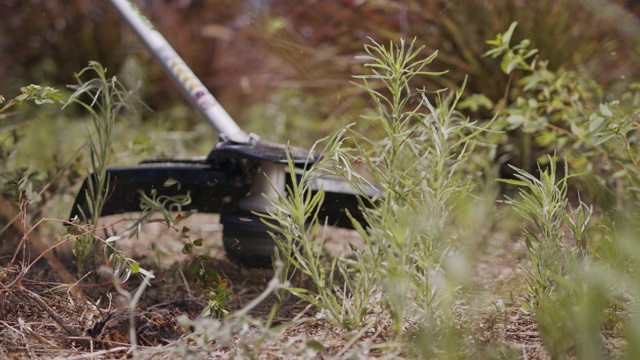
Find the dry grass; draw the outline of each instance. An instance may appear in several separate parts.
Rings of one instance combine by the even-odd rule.
[[[122,308],[122,301],[105,281],[86,279],[74,285],[61,283],[45,262],[41,262],[24,273],[25,266],[17,265],[7,269],[0,288],[0,356],[4,358],[90,358],[99,359],[126,358],[132,356],[132,347],[126,343],[111,344],[107,349],[89,335],[89,330],[110,313]],[[260,326],[247,324],[231,333],[229,338],[202,344],[202,336],[197,333],[188,335],[180,334],[177,340],[156,346],[138,346],[138,358],[172,359],[186,347],[206,358],[230,357],[245,346],[251,348],[250,352],[263,359],[282,358],[413,358],[417,354],[394,341],[391,319],[384,313],[375,315],[369,325],[356,332],[348,331],[316,317],[317,311],[308,305],[290,300],[283,304],[273,319],[271,333]],[[526,359],[548,359],[538,335],[535,318],[518,304],[524,282],[523,270],[516,263],[525,259],[525,249],[514,232],[488,233],[476,258],[475,276],[468,286],[473,289],[464,298],[454,304],[451,315],[456,328],[465,333],[466,358],[515,357]],[[230,282],[234,294],[228,301],[232,317],[267,287],[274,271],[270,269],[245,269],[226,260],[215,232],[218,228],[210,218],[193,218],[190,227],[214,240],[208,245],[217,259],[215,266]],[[189,284],[176,272],[167,271],[156,278],[145,292],[139,306],[141,310],[153,311],[155,305],[182,299],[190,294]],[[170,252],[176,242],[171,231],[161,231],[152,227],[145,230],[141,240],[129,239],[125,251],[141,255],[151,242]],[[342,230],[328,229],[328,247],[339,247],[348,239],[357,240],[357,236]],[[271,296],[249,313],[252,318],[265,320],[276,298]],[[605,343],[609,354],[617,354],[621,347],[621,341],[611,334]],[[418,323],[408,321],[406,331],[410,334],[420,330]],[[166,256],[162,261],[165,265],[172,261],[184,261],[182,253],[177,257]],[[74,296],[73,286],[79,286],[84,296]],[[155,257],[147,253],[147,263]],[[136,284],[128,284],[131,291]],[[405,339],[409,344],[415,340]]]

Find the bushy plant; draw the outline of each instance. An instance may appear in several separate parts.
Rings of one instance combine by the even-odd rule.
[[[628,246],[628,230],[638,226],[624,214],[637,208],[637,194],[638,154],[635,150],[637,118],[635,88],[618,100],[605,101],[599,85],[583,73],[565,70],[551,71],[545,62],[533,57],[536,52],[528,49],[528,42],[524,41],[514,47],[508,44],[515,25],[488,43],[493,47],[485,54],[501,58],[504,72],[511,78],[514,70],[526,73],[507,93],[497,124],[506,130],[506,142],[512,146],[520,139],[522,154],[529,160],[522,163],[538,162],[538,172],[513,167],[513,178],[502,181],[519,187],[519,198],[505,197],[526,222],[523,228],[529,263],[525,267],[527,277],[526,308],[535,314],[543,344],[553,357],[561,358],[574,354],[581,358],[603,358],[602,330],[614,330],[619,336],[622,323],[630,324],[627,340],[630,349],[637,347],[638,339],[634,332],[636,309],[621,301],[634,292],[634,260],[630,260],[623,249],[633,252]],[[583,202],[580,196],[569,196],[570,192],[581,190],[604,210],[599,227],[589,226],[594,209]],[[564,170],[557,171],[558,159],[564,159]]]
[[[21,94],[13,98],[7,100],[4,96],[0,95],[0,135],[2,135],[2,139],[0,139],[0,177],[4,178],[0,186],[0,190],[4,193],[7,182],[17,183],[19,190],[28,190],[33,196],[33,188],[28,177],[20,177],[24,180],[9,181],[6,177],[10,175],[15,169],[9,169],[9,160],[14,156],[16,149],[16,145],[20,138],[16,130],[25,119],[16,119],[8,112],[13,107],[21,104],[26,101],[32,101],[37,105],[59,103],[62,101],[62,96],[57,89],[33,84],[20,89]],[[26,168],[22,172],[30,172]]]
[[[540,168],[540,177],[534,176],[520,169],[516,169],[516,179],[504,181],[519,187],[520,193],[518,198],[507,197],[507,202],[524,218],[523,235],[527,251],[527,263],[522,264],[527,276],[527,288],[521,305],[535,316],[542,342],[552,358],[565,358],[572,355],[588,359],[599,359],[607,357],[602,334],[607,332],[626,338],[628,351],[636,349],[640,340],[637,335],[637,308],[629,302],[630,296],[636,297],[637,268],[636,245],[631,245],[629,236],[637,226],[638,222],[623,215],[614,220],[610,218],[611,214],[599,221],[603,231],[592,225],[593,207],[587,205],[578,198],[577,203],[569,200],[567,181],[569,177],[565,161],[565,175],[558,174],[554,162],[550,162],[547,169]],[[637,204],[630,203],[628,209],[635,209]]]
[[[540,170],[539,178],[520,169],[516,169],[516,179],[502,181],[520,187],[520,197],[516,199],[506,196],[506,203],[512,205],[517,212],[526,220],[523,231],[530,264],[527,273],[532,303],[528,306],[528,310],[532,311],[538,306],[540,301],[550,297],[554,290],[557,278],[566,276],[568,263],[575,259],[582,259],[590,257],[591,253],[588,242],[587,230],[593,209],[580,201],[575,210],[571,209],[567,197],[567,182],[569,175],[558,176],[555,163],[551,162],[548,169]],[[568,228],[570,235],[567,240],[565,234]]]
[[[0,94],[0,200],[4,206],[0,207],[4,210],[0,214],[7,221],[7,225],[0,230],[0,235],[6,230],[10,224],[18,219],[12,218],[10,209],[14,206],[23,213],[23,223],[29,223],[30,214],[26,211],[28,206],[43,206],[43,194],[48,186],[47,181],[38,171],[24,164],[15,164],[15,159],[18,147],[22,137],[18,129],[26,123],[25,119],[10,112],[12,108],[26,102],[33,101],[36,105],[51,104],[62,102],[62,96],[57,89],[33,84],[20,89],[21,94],[13,98],[7,99]],[[48,175],[55,177],[52,173]],[[10,201],[5,200],[6,196]]]
[[[278,258],[313,284],[311,289],[288,288],[289,292],[317,306],[321,316],[348,328],[361,329],[388,316],[397,336],[403,334],[407,321],[439,315],[448,302],[441,301],[451,295],[443,282],[446,277],[445,262],[460,245],[454,240],[459,229],[452,225],[456,218],[454,206],[471,191],[476,173],[463,165],[472,151],[476,151],[474,140],[483,129],[455,110],[462,91],[447,94],[413,89],[413,78],[440,75],[426,70],[437,54],[420,58],[422,49],[404,41],[386,46],[374,42],[365,46],[364,60],[371,71],[370,75],[356,76],[358,85],[371,95],[374,110],[363,118],[385,129],[385,137],[379,141],[352,131],[357,148],[350,149],[345,146],[345,130],[329,140],[318,163],[299,179],[294,178],[288,192],[273,200],[276,209],[268,217],[276,230],[274,237],[278,245]],[[354,256],[324,259],[318,251],[323,241],[319,227],[324,222],[317,218],[318,203],[322,200],[322,190],[312,197],[311,186],[315,173],[341,175],[356,189],[361,190],[366,227],[353,220],[354,225],[364,242],[364,248],[352,248]],[[382,196],[372,199],[364,196],[371,185],[351,167],[354,160],[365,164],[367,172]],[[428,98],[435,95],[435,103]],[[294,174],[293,163],[289,171]]]
[[[530,173],[535,170],[535,163],[547,164],[564,158],[568,165],[567,169],[580,176],[571,177],[571,186],[581,189],[586,197],[594,201],[605,209],[613,207],[620,195],[621,177],[633,176],[637,155],[629,144],[636,140],[631,134],[635,127],[636,107],[638,100],[636,86],[632,85],[622,97],[606,100],[601,86],[585,73],[577,70],[560,69],[553,71],[548,68],[548,62],[536,56],[538,50],[529,48],[530,42],[524,40],[516,45],[509,44],[517,24],[513,23],[507,32],[488,42],[491,48],[485,55],[500,58],[503,70],[510,80],[503,99],[499,103],[491,104],[496,115],[495,128],[504,131],[502,135],[495,134],[490,141],[500,144],[504,160]],[[466,104],[476,106],[478,101],[469,99]],[[520,76],[514,76],[516,72],[521,72]],[[510,170],[504,173],[514,173]]]

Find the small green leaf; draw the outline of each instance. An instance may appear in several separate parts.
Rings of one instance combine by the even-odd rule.
[[[187,273],[190,278],[194,278],[198,273],[201,268],[200,261],[199,263],[198,259],[194,259],[188,264],[187,269]]]
[[[311,339],[306,342],[306,347],[316,351],[323,351],[325,350],[325,346],[317,340]]]
[[[194,246],[201,247],[203,244],[203,239],[201,238],[199,238],[195,240],[194,239],[193,244]]]
[[[183,254],[188,254],[192,252],[193,248],[193,244],[189,243],[183,246],[182,251]]]
[[[530,50],[525,56],[524,54],[524,59],[526,59],[534,55],[538,52],[538,49],[534,49]]]
[[[501,68],[504,73],[508,75],[515,68],[515,64],[513,60],[513,54],[509,52],[509,53],[505,54],[501,62]]]
[[[119,283],[125,283],[130,277],[132,273],[132,271],[131,267],[126,264],[127,263],[123,261],[118,264],[114,270],[114,274],[118,275],[118,279]]]
[[[176,179],[172,178],[168,178],[163,184],[163,187],[170,187],[174,185],[179,184],[179,183]]]
[[[68,234],[73,235],[81,235],[85,233],[86,231],[85,229],[79,226],[75,225],[69,225],[71,226],[67,226],[66,230]]]
[[[576,124],[575,122],[571,122],[570,125],[571,133],[575,135],[580,135],[583,133],[583,129]]]
[[[511,179],[499,179],[500,182],[512,185],[519,186],[527,186],[527,184],[525,182]]]
[[[120,239],[122,238],[119,236],[112,236],[108,238],[105,241],[106,243],[110,243],[115,242]]]
[[[229,291],[231,290],[227,290],[228,284],[226,280],[225,280],[220,281],[220,282],[216,288],[216,292],[221,293],[231,292]]]
[[[599,106],[600,112],[601,112],[603,116],[608,117],[612,116],[613,114],[612,112],[606,104],[600,104]]]
[[[141,268],[139,268],[138,271],[143,275],[148,278],[155,278],[155,275],[149,271],[145,269]]]
[[[510,128],[511,129],[519,127],[525,122],[525,118],[523,115],[519,114],[514,114],[507,117],[506,121],[511,125]]]
[[[173,220],[173,225],[176,225],[180,223],[185,217],[183,214],[177,214]]]
[[[589,127],[589,131],[593,131],[592,132],[600,128],[604,121],[604,118],[600,117],[601,116],[597,116],[590,122]]]
[[[211,308],[208,306],[204,308],[200,314],[200,317],[204,318],[209,316],[212,315]]]
[[[502,36],[503,44],[504,44],[508,46],[510,42],[515,29],[517,27],[518,23],[517,21],[513,21],[510,25],[508,29]]]

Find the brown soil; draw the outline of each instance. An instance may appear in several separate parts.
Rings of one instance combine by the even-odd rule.
[[[4,256],[1,265],[7,274],[0,278],[0,358],[111,358],[126,358],[131,356],[130,337],[130,313],[125,301],[105,279],[92,275],[74,284],[65,284],[44,260],[31,267],[17,262],[7,269],[9,257]],[[549,359],[541,345],[534,318],[515,303],[506,303],[504,299],[517,298],[522,285],[522,270],[516,261],[524,261],[524,249],[514,233],[491,233],[476,255],[473,284],[477,297],[472,305],[462,301],[455,305],[454,316],[461,326],[474,329],[475,342],[490,347],[495,344],[512,355],[527,359]],[[157,222],[145,227],[140,239],[119,240],[119,247],[128,255],[137,259],[157,275],[144,292],[134,313],[136,338],[143,349],[152,349],[150,358],[172,358],[172,349],[185,339],[185,331],[177,321],[183,315],[194,319],[206,304],[196,288],[186,281],[180,269],[192,255],[181,254],[183,244],[178,233]],[[388,319],[381,317],[379,322],[356,334],[314,319],[315,311],[305,304],[289,299],[273,318],[273,324],[284,324],[304,318],[308,321],[294,323],[284,331],[285,340],[260,347],[260,356],[266,358],[282,356],[279,346],[293,346],[305,341],[316,340],[323,345],[321,353],[342,359],[364,343],[369,348],[368,357],[384,358],[392,355],[374,346],[390,339],[392,331]],[[207,240],[203,252],[215,259],[214,267],[234,292],[227,302],[230,313],[241,309],[265,289],[273,274],[273,270],[244,268],[226,258],[221,245],[221,228],[217,223],[217,217],[198,215],[184,221],[193,239],[201,237]],[[358,236],[354,232],[341,229],[328,229],[326,250],[335,253],[348,250],[347,242],[358,243]],[[274,298],[269,298],[250,313],[257,318],[267,318]],[[129,291],[135,291],[140,279],[133,278],[122,286]],[[104,218],[104,223],[117,222],[121,217]],[[124,223],[118,223],[116,231],[121,235],[124,231]],[[401,352],[394,357],[412,356]],[[620,345],[612,338],[611,347]]]

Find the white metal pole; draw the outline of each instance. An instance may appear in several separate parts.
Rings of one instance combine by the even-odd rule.
[[[152,23],[144,16],[133,2],[129,0],[110,0],[112,3],[158,60],[172,79],[192,104],[205,118],[219,135],[222,140],[238,143],[249,143],[250,138],[237,124],[196,76],[168,42],[154,27]]]

